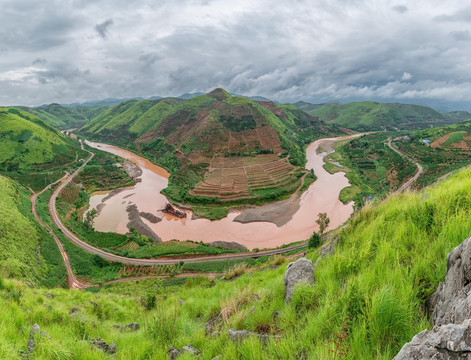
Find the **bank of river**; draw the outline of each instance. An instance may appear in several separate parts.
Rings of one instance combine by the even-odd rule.
[[[330,220],[329,230],[342,224],[348,219],[353,211],[353,203],[343,204],[339,199],[340,190],[350,185],[343,172],[329,174],[323,167],[325,153],[318,153],[320,149],[324,149],[336,141],[350,138],[357,135],[351,135],[337,138],[319,139],[309,145],[306,151],[307,161],[306,168],[313,169],[318,179],[299,197],[295,197],[278,205],[271,204],[253,209],[230,212],[227,217],[216,221],[204,219],[191,219],[191,212],[184,220],[162,213],[167,199],[159,192],[168,185],[168,173],[163,169],[153,164],[149,161],[131,152],[110,145],[86,142],[92,147],[115,154],[135,163],[142,169],[141,182],[110,197],[105,193],[92,194],[90,204],[92,208],[98,208],[100,212],[95,221],[95,230],[127,233],[128,215],[126,208],[134,203],[141,212],[151,213],[163,219],[155,224],[142,217],[143,222],[164,241],[175,239],[209,242],[218,241],[232,241],[245,245],[248,249],[261,248],[271,248],[309,238],[318,227],[315,221],[319,212],[326,212]],[[268,221],[272,217],[275,223]],[[233,221],[237,217],[239,221]]]

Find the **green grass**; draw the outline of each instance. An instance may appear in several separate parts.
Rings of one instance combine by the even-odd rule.
[[[63,285],[66,273],[61,256],[51,236],[36,223],[30,209],[29,191],[7,178],[0,176],[0,218],[0,274],[4,277],[13,277],[26,280],[33,283],[41,283],[47,286],[54,286]]]
[[[442,144],[445,146],[449,146],[453,144],[461,141],[464,139],[464,135],[467,133],[463,131],[458,132],[450,133],[449,136],[448,140],[444,143]]]

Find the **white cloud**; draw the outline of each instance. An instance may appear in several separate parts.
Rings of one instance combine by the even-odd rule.
[[[413,76],[409,73],[408,72],[404,72],[401,78],[401,79],[406,81],[411,79],[412,77]]]

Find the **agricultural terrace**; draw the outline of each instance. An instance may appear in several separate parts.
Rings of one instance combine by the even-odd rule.
[[[466,131],[456,131],[458,132],[453,132],[443,136],[433,142],[431,146],[439,148],[467,150],[471,150],[471,134]]]
[[[251,157],[228,158],[222,155],[214,156],[207,171],[204,176],[204,180],[198,183],[189,193],[194,196],[209,197],[217,198],[222,201],[235,201],[241,199],[247,199],[260,197],[265,189],[271,189],[275,188],[282,189],[288,192],[294,191],[301,181],[295,172],[295,168],[284,159],[272,154],[264,154]]]

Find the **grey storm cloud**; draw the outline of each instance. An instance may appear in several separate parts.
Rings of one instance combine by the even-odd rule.
[[[393,10],[399,13],[403,13],[407,12],[408,8],[404,5],[397,5],[392,7]]]
[[[109,19],[99,24],[95,25],[95,29],[98,34],[104,39],[108,38],[109,32],[108,28],[113,24],[113,20],[111,19]]]
[[[239,0],[229,3],[223,0],[148,1],[144,0],[89,1],[81,0],[51,0],[46,3],[32,0],[3,0],[0,16],[0,104],[36,105],[53,102],[70,103],[113,97],[177,96],[183,93],[209,91],[216,87],[224,87],[230,92],[252,96],[258,95],[281,101],[305,100],[315,102],[365,100],[441,103],[471,103],[471,66],[468,55],[471,50],[471,36],[468,24],[471,18],[471,7],[458,0],[421,2],[403,1],[380,2],[373,0],[340,1],[322,0],[299,0],[292,2],[275,2],[267,0]]]

